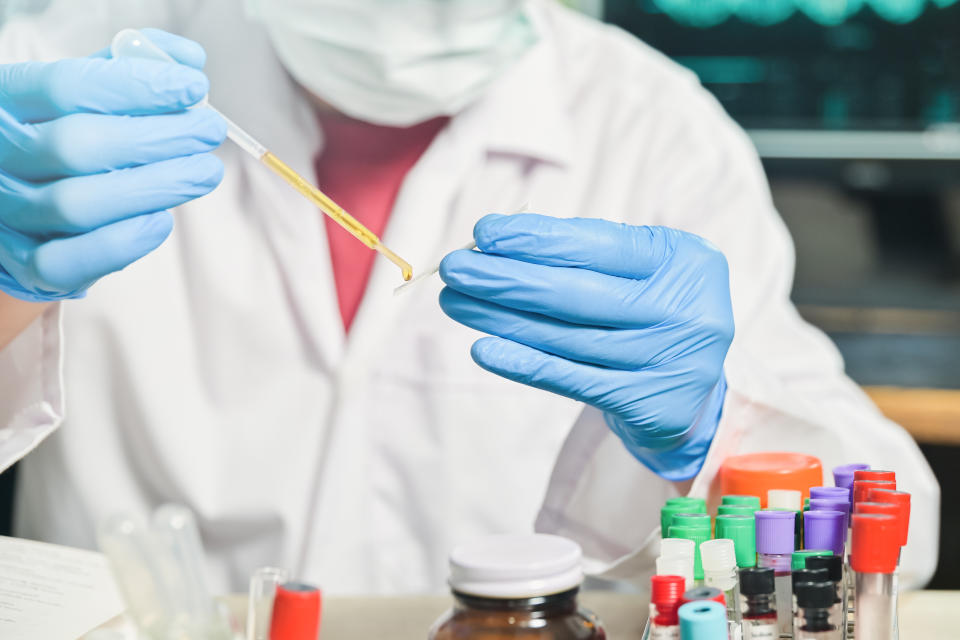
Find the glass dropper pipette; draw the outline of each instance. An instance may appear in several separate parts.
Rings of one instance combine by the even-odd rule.
[[[331,218],[369,248],[379,252],[401,269],[403,279],[408,282],[412,276],[412,267],[382,243],[379,237],[364,226],[330,198],[287,165],[249,134],[207,102],[205,97],[202,105],[215,111],[226,121],[228,128],[228,137],[245,151],[268,167]],[[114,38],[111,47],[112,57],[133,57],[176,62],[171,56],[158,47],[139,31],[134,29],[121,30]]]

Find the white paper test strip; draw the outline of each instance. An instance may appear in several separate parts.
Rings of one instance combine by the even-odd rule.
[[[409,281],[401,285],[394,289],[394,296],[398,296],[420,282],[438,273],[442,260],[442,258],[428,269],[423,271],[418,275]],[[475,241],[458,248],[454,250],[473,250],[477,248],[477,244]],[[525,212],[529,207],[529,203],[525,202],[513,212],[515,214]]]

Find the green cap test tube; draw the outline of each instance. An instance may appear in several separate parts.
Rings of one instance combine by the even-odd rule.
[[[728,514],[718,515],[716,519],[716,538],[733,539],[737,565],[740,568],[747,568],[756,566],[757,561],[756,548],[756,539],[755,518],[752,514]]]
[[[744,505],[724,505],[722,504],[718,506],[718,515],[741,515],[754,516],[755,512],[760,509],[752,506]]]
[[[721,497],[721,505],[741,505],[753,507],[757,510],[761,510],[761,504],[759,496],[747,495],[725,495]]]
[[[669,528],[674,514],[683,513],[706,513],[705,501],[701,498],[683,497],[675,497],[667,500],[665,505],[661,509],[661,533],[662,537],[667,537]]]
[[[673,526],[699,526],[710,530],[712,526],[711,517],[706,513],[685,513],[677,513],[673,515],[668,529]]]

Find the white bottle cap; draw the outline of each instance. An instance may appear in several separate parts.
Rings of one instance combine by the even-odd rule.
[[[736,559],[735,546],[733,540],[729,539],[716,539],[706,541],[700,544],[701,558],[703,569],[706,571],[715,573],[735,570],[736,566]]]
[[[694,562],[692,558],[689,559],[678,557],[669,558],[661,557],[656,560],[656,575],[673,575],[682,576],[685,581],[684,591],[694,586]]]
[[[493,598],[526,598],[560,593],[578,587],[583,579],[580,546],[564,537],[542,534],[519,534],[490,536],[455,548],[450,556],[450,586],[454,591],[470,595]]]
[[[667,558],[673,558],[677,557],[694,559],[695,553],[695,544],[693,540],[678,538],[665,538],[661,540],[660,557]]]
[[[767,509],[781,509],[797,511],[801,511],[802,501],[802,492],[793,490],[784,490],[770,489],[767,495]]]

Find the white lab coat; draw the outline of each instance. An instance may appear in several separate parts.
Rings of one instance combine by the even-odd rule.
[[[667,497],[685,493],[716,498],[718,465],[726,455],[759,450],[791,450],[819,455],[825,469],[852,460],[898,470],[900,486],[914,494],[911,542],[904,555],[904,583],[917,585],[931,577],[936,561],[939,488],[911,437],[883,417],[845,374],[837,350],[821,333],[803,322],[789,301],[794,257],[789,236],[775,210],[752,144],[690,74],[628,35],[547,2],[536,2],[541,42],[437,137],[404,181],[384,241],[415,265],[425,265],[469,239],[473,223],[487,211],[508,212],[527,201],[532,212],[674,226],[707,237],[722,249],[729,260],[737,333],[725,366],[729,386],[721,425],[704,469],[694,481],[676,485],[660,479],[628,455],[594,409],[501,379],[474,366],[467,351],[479,334],[447,319],[437,305],[438,278],[402,298],[390,295],[400,276],[393,265],[379,257],[352,331],[343,335],[321,216],[311,205],[229,143],[221,149],[227,176],[215,193],[177,209],[175,232],[157,252],[94,285],[85,299],[55,305],[0,355],[0,470],[23,457],[15,522],[19,535],[86,547],[95,546],[95,522],[119,508],[149,509],[168,500],[186,504],[197,512],[217,588],[240,588],[257,565],[282,565],[338,594],[443,590],[448,549],[459,542],[493,532],[543,530],[580,541],[593,568],[644,581],[658,547],[658,508]],[[323,140],[308,104],[278,63],[264,34],[231,0],[61,0],[41,16],[11,21],[0,34],[0,62],[82,55],[103,47],[122,26],[158,26],[198,40],[207,48],[212,102],[306,175]]]

